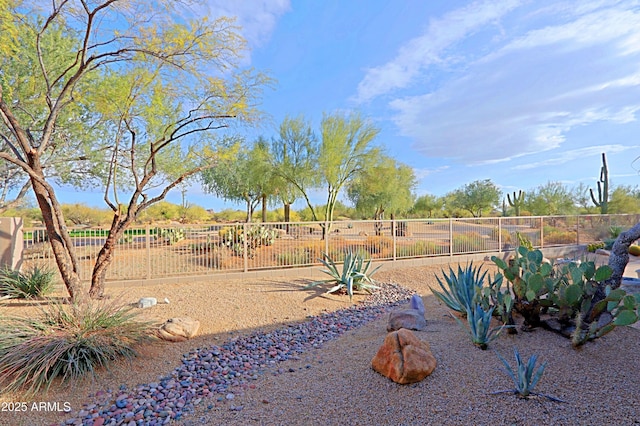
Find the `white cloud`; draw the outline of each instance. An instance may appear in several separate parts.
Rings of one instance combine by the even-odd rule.
[[[263,45],[267,43],[276,25],[278,18],[291,9],[290,0],[237,0],[233,1],[225,0],[207,0],[205,8],[207,14],[213,18],[224,16],[233,16],[237,19],[236,24],[242,27],[242,33],[249,45],[254,47]]]
[[[406,87],[411,84],[419,74],[431,65],[447,62],[446,51],[458,42],[486,25],[495,23],[500,17],[517,7],[522,2],[519,0],[506,0],[495,2],[489,1],[475,2],[466,7],[455,10],[447,14],[441,19],[431,20],[427,29],[424,34],[411,40],[400,49],[396,57],[390,62],[381,66],[368,69],[364,79],[358,84],[357,102],[367,102],[378,96],[386,94],[396,89]]]
[[[606,123],[613,125],[635,121],[640,110],[640,49],[629,48],[640,38],[640,10],[627,7],[628,2],[619,7],[602,8],[604,3],[593,7],[584,16],[547,16],[544,28],[540,28],[541,16],[536,16],[535,25],[523,18],[503,19],[506,32],[512,39],[502,39],[493,46],[493,52],[476,61],[468,61],[464,75],[450,78],[432,92],[393,100],[388,104],[397,112],[394,119],[402,134],[413,138],[416,149],[428,156],[451,158],[467,164],[491,164],[561,147],[566,141],[570,131],[583,126]]]
[[[593,156],[599,156],[604,152],[608,154],[613,154],[632,149],[637,150],[640,146],[626,146],[617,144],[615,145],[601,145],[588,147],[566,151],[555,152],[553,157],[546,160],[532,163],[524,164],[512,167],[511,170],[526,170],[549,166],[557,166],[578,160]]]
[[[445,170],[449,169],[449,166],[439,166],[441,167],[433,168],[414,168],[413,170],[417,180],[421,180],[426,177],[435,174],[439,173]]]

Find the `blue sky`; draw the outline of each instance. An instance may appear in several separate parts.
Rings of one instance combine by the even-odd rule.
[[[581,182],[595,188],[601,166],[601,153],[606,151],[612,185],[640,185],[640,161],[634,162],[640,151],[640,1],[529,1],[507,0],[484,1],[364,0],[295,0],[209,0],[201,13],[236,16],[251,47],[245,65],[267,72],[278,81],[274,88],[264,93],[263,110],[271,116],[259,132],[268,138],[276,134],[276,127],[286,115],[304,114],[318,128],[323,112],[358,110],[375,121],[381,132],[377,141],[392,156],[413,168],[419,180],[415,193],[442,195],[476,179],[490,179],[506,192],[536,187],[549,181],[560,181],[571,187]],[[188,193],[188,201],[210,208],[236,207],[203,192],[196,184]],[[180,191],[175,191],[168,200],[179,203]],[[60,195],[63,202],[74,194],[66,190]],[[322,202],[321,192],[315,201]]]

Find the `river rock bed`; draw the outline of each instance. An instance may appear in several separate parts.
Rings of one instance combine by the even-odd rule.
[[[251,382],[266,373],[279,374],[278,363],[291,359],[299,359],[300,354],[311,349],[320,348],[323,343],[340,337],[344,332],[354,329],[378,318],[392,309],[406,302],[415,292],[396,284],[381,283],[380,288],[363,300],[360,304],[336,311],[309,317],[307,321],[293,324],[268,332],[260,332],[232,339],[223,344],[193,350],[183,356],[182,365],[156,382],[138,385],[132,389],[122,386],[116,391],[110,390],[95,392],[96,400],[107,398],[105,403],[93,402],[85,405],[73,417],[63,421],[64,425],[99,426],[104,425],[163,425],[179,419],[193,411],[195,405],[203,403],[211,404],[235,399],[234,391],[252,387]]]

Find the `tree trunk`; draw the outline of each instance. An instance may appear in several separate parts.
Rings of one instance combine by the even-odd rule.
[[[284,203],[284,222],[290,222],[290,210],[291,204],[287,203]]]
[[[31,178],[32,187],[38,204],[41,210],[50,245],[62,279],[72,300],[79,301],[86,299],[87,294],[83,287],[78,272],[78,268],[74,250],[76,250],[68,234],[65,223],[60,223],[61,211],[60,206],[47,188],[35,179]],[[38,159],[30,159],[30,164],[34,171],[40,171],[40,177],[44,180],[44,175],[41,171]]]
[[[110,230],[106,240],[97,257],[92,273],[91,286],[89,292],[89,296],[93,299],[102,298],[104,294],[106,273],[108,268],[112,262],[118,239],[124,232],[126,220],[121,222],[118,212],[114,216]]]
[[[267,199],[266,194],[263,194],[262,197],[262,222],[265,223],[267,222]]]

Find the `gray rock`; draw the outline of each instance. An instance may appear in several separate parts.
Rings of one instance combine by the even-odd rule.
[[[403,310],[398,310],[390,312],[387,328],[387,331],[395,331],[402,328],[420,331],[426,329],[426,321],[424,315],[416,309],[407,309]]]
[[[139,298],[138,307],[139,308],[148,308],[156,305],[157,303],[157,299],[152,297],[144,297],[140,299]]]
[[[424,304],[422,299],[419,295],[415,294],[411,297],[410,304],[411,309],[415,309],[416,310],[424,316],[425,314],[425,309]]]

